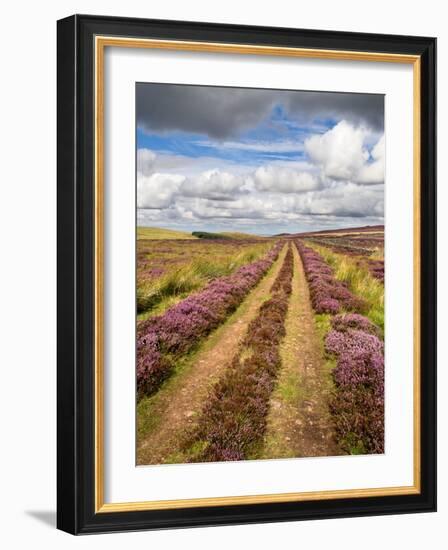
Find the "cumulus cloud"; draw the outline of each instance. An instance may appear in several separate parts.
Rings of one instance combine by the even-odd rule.
[[[384,181],[384,137],[381,138],[372,151],[373,162],[371,162],[370,155],[365,145],[365,141],[369,134],[368,130],[363,127],[356,127],[344,120],[323,134],[312,136],[305,141],[305,149],[312,161],[321,168],[323,175],[329,178],[366,184],[376,184]]]
[[[382,217],[384,208],[383,199],[383,191],[382,187],[377,189],[369,187],[363,187],[351,182],[339,184],[316,193],[310,194],[302,200],[299,196],[296,202],[296,208],[303,214],[308,214],[316,216],[351,217],[357,218],[373,216],[374,217]]]
[[[145,148],[137,149],[137,172],[144,176],[150,176],[154,171],[154,167],[156,159],[156,154],[149,149]]]
[[[301,120],[309,121],[316,118],[321,119],[329,118],[335,120],[345,119],[355,125],[360,125],[367,126],[376,131],[382,131],[384,127],[384,96],[380,94],[368,94],[333,92],[293,92],[288,95],[287,104],[288,113],[295,114]]]
[[[338,183],[332,187],[308,192],[301,194],[285,194],[270,192],[255,192],[239,196],[236,200],[217,201],[201,197],[189,197],[178,195],[174,210],[169,210],[172,216],[176,212],[177,217],[192,220],[269,220],[277,224],[287,220],[292,222],[305,219],[371,218],[381,219],[383,215],[383,196],[382,189],[359,186],[353,183]]]
[[[216,200],[225,200],[230,198],[236,193],[241,192],[245,182],[244,178],[238,174],[234,174],[216,169],[204,172],[195,178],[188,178],[182,184],[180,191],[183,196],[198,197],[203,197]]]
[[[188,199],[180,196],[178,204],[184,212],[190,212],[194,218],[201,219],[219,219],[223,218],[236,220],[245,219],[250,219],[254,220],[259,219],[268,218],[272,215],[268,207],[274,208],[274,202],[270,199],[267,200],[263,197],[251,195],[244,195],[234,200],[218,202],[201,197],[196,197],[192,199]]]
[[[146,148],[137,150],[137,206],[141,209],[162,209],[172,206],[177,196],[194,197],[202,197],[218,201],[227,200],[234,200],[235,195],[244,191],[246,179],[244,174],[234,173],[219,168],[205,169],[212,159],[203,159],[199,162],[195,159],[172,155],[159,155]]]
[[[277,90],[273,90],[137,83],[137,126],[148,133],[158,133],[162,143],[166,143],[166,151],[156,153],[149,149],[138,149],[137,154],[137,198],[139,223],[189,228],[242,229],[264,227],[268,228],[281,227],[287,231],[299,226],[312,228],[315,219],[321,225],[334,223],[346,225],[381,221],[384,210],[383,202],[385,161],[384,122],[384,99],[383,95]],[[179,141],[177,135],[162,136],[171,132],[184,132],[197,135],[185,136]],[[186,151],[185,156],[176,152],[180,150]]]
[[[138,83],[136,89],[137,122],[139,127],[148,131],[180,131],[204,134],[212,138],[222,140],[231,137],[235,137],[245,130],[255,127],[269,116],[275,106],[281,105],[287,113],[299,122],[306,123],[318,119],[347,120],[357,125],[364,125],[380,132],[384,127],[384,96],[376,94],[365,94],[299,91],[180,85],[170,84]]]
[[[141,209],[162,209],[171,206],[182,182],[185,180],[184,176],[180,175],[164,174],[156,173],[146,176],[141,173],[137,175],[137,207]]]
[[[358,174],[357,181],[360,183],[380,183],[384,182],[385,168],[385,139],[383,134],[377,143],[373,148],[370,155],[372,160],[369,164],[365,164],[360,170]]]
[[[372,148],[372,134],[365,129],[343,121],[324,134],[314,136],[304,143],[310,160],[274,162],[256,167],[245,166],[235,163],[225,163],[219,167],[210,168],[213,159],[200,157],[196,159],[174,155],[156,154],[150,150],[140,150],[137,155],[137,202],[139,223],[184,228],[207,228],[211,230],[250,229],[261,234],[264,227],[268,233],[311,227],[313,223],[348,226],[363,223],[378,223],[382,221],[384,210],[383,193],[385,144],[383,135]]]
[[[170,207],[174,204],[176,197],[195,197],[208,199],[216,201],[234,201],[237,194],[245,192],[246,177],[241,174],[228,172],[224,170],[216,169],[206,170],[198,173],[192,172],[188,177],[183,174],[157,172],[158,155],[147,149],[143,149],[138,152],[137,159],[137,206],[141,209],[161,209]]]
[[[269,191],[281,193],[300,193],[313,190],[319,187],[319,180],[315,175],[309,172],[300,172],[288,168],[271,165],[259,167],[253,175],[255,186],[258,191]]]

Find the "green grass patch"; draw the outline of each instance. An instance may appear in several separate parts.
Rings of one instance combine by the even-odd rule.
[[[147,319],[150,317],[163,314],[166,310],[173,306],[185,298],[188,297],[189,293],[185,293],[183,294],[178,294],[173,296],[169,296],[165,298],[155,305],[149,309],[140,313],[137,313],[137,321],[142,321]]]
[[[364,444],[355,433],[349,432],[346,437],[342,438],[341,442],[341,447],[347,449],[350,455],[363,455],[367,454]]]
[[[329,376],[330,374],[336,366],[337,362],[335,358],[331,357],[328,357],[325,351],[325,338],[328,333],[331,329],[331,321],[332,315],[327,313],[319,314],[315,314],[314,318],[315,320],[315,324],[319,337],[321,345],[322,355],[325,359],[323,366],[325,371],[328,376],[328,381],[329,387],[333,388],[333,382],[331,377]]]
[[[153,430],[159,425],[161,415],[159,411],[161,401],[167,393],[171,393],[177,386],[179,377],[193,362],[196,354],[196,350],[177,360],[171,377],[163,383],[159,391],[155,394],[151,396],[141,398],[137,405],[137,441],[139,441],[149,432]]]
[[[315,314],[315,322],[318,333],[323,341],[324,338],[331,328],[331,321],[332,315],[327,313],[323,313],[321,314]]]
[[[284,401],[294,406],[298,404],[302,400],[306,399],[306,394],[302,378],[298,373],[292,372],[282,378],[277,387],[278,393]]]
[[[190,463],[195,461],[195,457],[199,457],[206,449],[208,445],[208,442],[201,440],[197,440],[187,449],[171,453],[164,461],[165,464],[184,464],[190,462]]]

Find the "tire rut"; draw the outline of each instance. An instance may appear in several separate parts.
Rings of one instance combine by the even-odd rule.
[[[142,465],[183,462],[181,450],[184,439],[191,431],[202,410],[202,406],[214,384],[219,380],[232,358],[237,352],[240,343],[244,337],[249,323],[256,316],[260,306],[269,296],[270,289],[282,266],[288,248],[284,246],[277,260],[255,289],[254,288],[238,309],[229,318],[224,325],[220,327],[202,344],[191,363],[174,376],[152,397],[143,403],[144,415],[152,417],[151,427],[144,436],[138,438],[137,447],[137,464]]]
[[[317,332],[307,284],[301,260],[294,245],[294,266],[293,289],[285,325],[286,335],[281,346],[282,364],[276,387],[271,398],[264,445],[260,458],[279,458],[333,456],[342,454],[335,441],[332,422],[328,407],[328,401],[332,386],[331,375],[325,362],[321,341]]]

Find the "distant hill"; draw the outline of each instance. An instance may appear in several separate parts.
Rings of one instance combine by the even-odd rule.
[[[190,233],[168,229],[163,228],[151,227],[137,227],[137,239],[151,239],[158,240],[156,239],[171,240],[176,239],[193,240],[197,239]]]
[[[367,226],[344,228],[332,229],[306,232],[294,234],[294,236],[299,237],[322,235],[338,233],[338,234],[359,233],[384,233],[384,225],[376,225],[372,226]]]
[[[205,239],[236,239],[240,240],[257,239],[265,239],[266,237],[240,232],[218,232],[198,231],[188,232],[156,227],[147,227],[139,226],[137,229],[137,239],[152,239],[156,240],[177,239],[177,240],[184,239],[188,240]]]

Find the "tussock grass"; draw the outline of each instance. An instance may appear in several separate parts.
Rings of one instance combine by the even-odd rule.
[[[311,245],[311,247],[318,251],[329,265],[333,268],[335,277],[339,280],[345,282],[353,293],[357,296],[365,300],[368,308],[364,315],[380,328],[382,336],[384,336],[384,285],[372,277],[366,267],[361,266],[352,258],[342,254],[335,253],[324,247]]]
[[[154,227],[137,227],[137,239],[160,239],[167,240],[173,239],[192,240],[196,240],[196,237],[189,233],[185,232],[162,228]]]
[[[224,257],[196,257],[189,262],[171,270],[154,281],[149,281],[137,286],[137,311],[139,320],[146,318],[151,313],[162,313],[166,308],[187,296],[194,291],[201,289],[209,280],[230,274],[243,265],[253,262],[262,257],[272,247],[271,243],[259,243],[250,248],[243,249]]]
[[[384,248],[382,247],[377,247],[369,257],[370,260],[380,260],[384,261]]]

